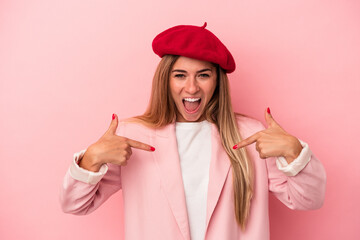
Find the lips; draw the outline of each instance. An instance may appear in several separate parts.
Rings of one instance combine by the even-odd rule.
[[[196,113],[199,109],[200,108],[201,98],[184,98],[183,100],[183,104],[186,112],[190,114]]]

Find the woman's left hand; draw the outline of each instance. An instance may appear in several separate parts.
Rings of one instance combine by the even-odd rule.
[[[241,141],[232,148],[236,149],[241,148],[256,142],[256,149],[259,153],[260,158],[264,159],[270,157],[276,157],[283,156],[289,164],[298,157],[302,149],[302,146],[298,139],[285,131],[273,118],[270,112],[269,107],[265,112],[265,117],[268,128],[264,130],[260,131],[245,139]]]

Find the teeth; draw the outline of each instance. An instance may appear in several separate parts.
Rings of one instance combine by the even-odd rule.
[[[195,102],[200,100],[200,98],[184,98],[185,101],[191,102]]]

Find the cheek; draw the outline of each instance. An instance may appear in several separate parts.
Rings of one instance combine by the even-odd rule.
[[[206,87],[206,93],[208,96],[208,98],[211,98],[216,88],[216,80],[212,80],[214,81],[210,81],[208,85]]]
[[[170,85],[169,83],[170,91],[172,94],[174,98],[175,96],[175,95],[179,94],[181,90],[181,87],[179,83],[173,80],[170,80]]]
[[[177,101],[178,92],[177,88],[178,89],[175,83],[175,82],[170,80],[169,85],[170,90],[169,88],[172,97],[175,102]]]

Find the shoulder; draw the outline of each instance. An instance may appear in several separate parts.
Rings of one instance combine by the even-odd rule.
[[[245,138],[259,131],[261,131],[265,129],[265,127],[262,122],[254,118],[243,114],[237,113],[235,113],[235,117],[239,128],[240,134]]]

